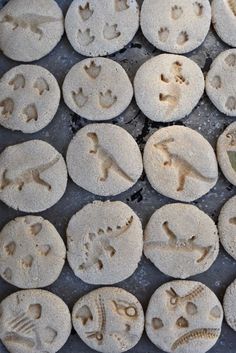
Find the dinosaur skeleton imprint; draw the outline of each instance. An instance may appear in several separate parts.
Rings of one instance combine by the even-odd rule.
[[[107,109],[111,108],[116,102],[117,100],[117,96],[113,95],[111,90],[107,90],[105,93],[101,92],[99,94],[99,102],[102,108]]]
[[[41,40],[43,36],[43,32],[41,28],[40,27],[45,24],[61,21],[61,19],[57,19],[53,17],[47,16],[43,16],[35,14],[28,13],[20,16],[16,17],[9,15],[5,15],[3,19],[0,23],[7,24],[7,23],[13,25],[12,29],[13,31],[19,28],[25,29],[29,28],[29,30],[33,33],[38,35],[39,36],[39,40]]]
[[[110,25],[107,23],[106,23],[103,30],[103,34],[104,38],[108,40],[112,40],[119,37],[121,35],[121,31],[117,31],[118,24]]]
[[[159,241],[155,241],[145,242],[145,247],[148,248],[153,249],[157,249],[162,251],[165,250],[169,251],[171,250],[185,253],[187,252],[191,252],[189,253],[195,252],[199,254],[197,260],[195,262],[200,263],[207,257],[210,252],[212,248],[212,246],[206,247],[198,245],[194,243],[196,238],[197,237],[193,236],[189,239],[184,239],[178,238],[174,232],[169,228],[169,224],[168,222],[164,222],[162,226],[164,231],[168,238],[168,242]]]
[[[112,303],[112,304],[114,308],[116,313],[120,316],[126,317],[130,318],[135,319],[137,318],[138,314],[136,306],[127,302],[123,301],[117,301],[113,300]]]
[[[182,16],[183,12],[183,11],[182,7],[176,5],[172,7],[171,11],[171,15],[172,19],[176,20],[180,18]]]
[[[235,17],[236,15],[236,0],[228,0],[228,4],[230,8],[234,15]]]
[[[81,45],[83,46],[87,46],[92,43],[95,39],[95,36],[91,36],[90,33],[91,32],[89,28],[88,27],[85,31],[81,31],[80,28],[78,31],[77,38]]]
[[[60,156],[58,154],[53,160],[45,164],[40,165],[37,167],[28,169],[24,172],[22,172],[19,176],[14,179],[10,179],[7,175],[8,171],[6,168],[4,172],[3,171],[2,177],[0,183],[0,190],[4,190],[6,188],[10,186],[16,186],[20,192],[23,188],[26,184],[32,183],[35,183],[40,185],[44,187],[49,191],[51,191],[52,187],[52,186],[41,177],[40,174],[46,171],[52,167],[60,160]]]
[[[84,68],[84,69],[86,72],[90,77],[90,78],[95,79],[100,75],[102,67],[100,66],[102,65],[98,65],[98,67],[93,59],[92,61],[91,61],[89,66],[85,65]]]
[[[131,226],[133,222],[133,215],[122,225],[118,225],[112,228],[109,226],[105,229],[100,229],[95,233],[89,233],[84,236],[85,257],[85,261],[79,267],[80,270],[88,270],[96,265],[101,271],[103,268],[103,263],[100,257],[108,255],[108,256],[112,257],[117,253],[113,246],[109,243],[116,238],[124,235],[128,231]]]
[[[79,88],[79,91],[77,93],[73,91],[72,93],[72,97],[76,105],[80,108],[84,107],[84,106],[88,101],[89,97],[87,96],[83,93],[83,89],[81,88]]]
[[[179,305],[187,303],[185,302],[190,302],[196,298],[202,295],[204,291],[204,287],[200,285],[197,286],[190,292],[183,296],[179,296],[173,288],[169,288],[171,289],[166,291],[166,292],[170,298],[170,303],[173,307],[177,307]]]
[[[195,2],[193,5],[195,14],[198,16],[202,16],[203,14],[204,6],[199,2]]]
[[[90,139],[93,144],[93,148],[89,151],[89,153],[95,155],[101,166],[101,170],[100,174],[99,181],[104,182],[107,180],[111,171],[115,172],[118,176],[122,178],[131,183],[135,182],[134,181],[129,175],[125,173],[125,171],[121,168],[120,167],[113,157],[100,145],[98,137],[96,133],[87,133],[88,138]]]
[[[10,86],[13,86],[13,89],[16,90],[21,89],[19,88],[24,88],[25,86],[25,77],[21,74],[17,74],[9,83]]]
[[[154,144],[154,146],[160,153],[164,158],[163,166],[167,168],[173,168],[177,170],[178,172],[178,184],[177,189],[176,191],[180,192],[184,191],[185,184],[187,176],[198,180],[203,182],[210,183],[215,181],[215,178],[210,178],[203,175],[188,162],[174,153],[169,152],[168,146],[169,144],[175,142],[174,138],[169,138],[158,143]]]
[[[38,78],[34,84],[34,89],[35,87],[36,91],[37,89],[40,96],[44,94],[44,92],[49,91],[49,86],[47,82],[44,78]]]
[[[230,131],[229,134],[228,132],[226,136],[229,140],[230,139],[229,145],[232,146],[236,146],[236,130],[234,130]]]
[[[128,1],[129,0],[115,0],[115,7],[116,11],[120,12],[121,11],[127,10],[129,8]]]
[[[11,98],[8,98],[4,99],[4,100],[0,102],[0,113],[3,117],[7,119],[10,118],[13,112],[14,108],[14,103],[12,99]]]
[[[79,8],[79,13],[81,17],[84,20],[82,21],[86,21],[93,15],[94,11],[95,10],[91,10],[89,2],[88,1],[84,7],[80,5]]]
[[[27,312],[18,314],[6,322],[7,330],[2,339],[5,342],[10,342],[24,346],[24,345],[29,348],[34,348],[42,351],[43,347],[41,340],[37,331],[37,326],[36,322],[41,316],[42,308],[40,304],[33,304],[28,307]]]
[[[97,330],[90,332],[86,332],[87,338],[93,339],[97,339],[96,340],[99,345],[101,345],[104,338],[105,333],[106,329],[106,315],[105,306],[102,298],[101,295],[99,295],[95,303],[96,303],[98,318],[98,322],[99,326]]]
[[[31,104],[29,105],[25,108],[23,110],[23,116],[24,116],[27,123],[31,122],[32,121],[37,121],[38,119],[38,114],[37,109],[35,105],[36,104]]]
[[[200,329],[196,329],[189,332],[183,335],[174,342],[171,348],[172,352],[173,351],[186,344],[194,340],[210,339],[214,339],[218,338],[220,331],[219,329],[213,329],[204,328]]]

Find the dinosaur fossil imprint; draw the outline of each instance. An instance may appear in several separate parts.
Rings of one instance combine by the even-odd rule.
[[[183,335],[174,342],[171,348],[172,351],[174,351],[184,345],[189,343],[190,342],[195,340],[199,340],[206,339],[206,340],[211,339],[217,339],[219,336],[220,330],[218,329],[204,328],[200,328],[202,329],[196,329],[189,332]]]
[[[200,285],[197,285],[194,289],[183,296],[179,296],[173,288],[171,286],[170,290],[166,290],[167,296],[168,294],[170,304],[174,307],[177,307],[178,305],[185,304],[188,302],[189,302],[202,295],[203,295],[204,289],[204,287]]]
[[[188,177],[190,177],[194,179],[208,183],[214,182],[216,178],[210,178],[203,175],[188,162],[186,161],[175,153],[171,153],[168,148],[168,144],[175,142],[174,138],[169,138],[158,143],[154,144],[154,146],[163,157],[164,159],[163,166],[166,168],[173,168],[177,170],[178,172],[178,184],[177,189],[176,191],[180,192],[184,191],[185,184],[187,176]]]
[[[39,304],[33,304],[28,307],[27,312],[22,312],[12,316],[12,318],[6,322],[7,331],[3,333],[3,328],[1,334],[3,342],[10,343],[21,346],[25,346],[27,349],[32,348],[35,350],[42,351],[45,347],[45,346],[41,339],[38,331],[37,322],[40,319],[42,311],[42,306]],[[46,337],[44,341],[45,343],[50,344],[54,341],[57,335],[56,331],[50,327],[45,328]]]
[[[19,28],[26,29],[28,28],[31,32],[38,35],[38,39],[41,40],[43,36],[43,31],[40,27],[45,24],[61,21],[61,19],[57,19],[53,17],[37,15],[37,14],[36,14],[29,13],[18,16],[5,15],[0,23],[12,25],[12,29],[13,31]]]
[[[39,167],[27,169],[26,171],[21,173],[19,176],[14,179],[10,179],[7,175],[9,170],[5,169],[2,175],[0,186],[0,190],[4,190],[6,188],[10,186],[16,186],[19,191],[22,191],[23,187],[27,184],[31,183],[35,183],[40,185],[44,187],[49,191],[51,191],[52,187],[52,186],[43,179],[40,175],[42,173],[46,171],[52,167],[60,160],[60,156],[58,154],[53,160],[48,163],[37,166]]]
[[[100,145],[98,137],[96,133],[89,133],[87,134],[88,138],[92,141],[93,147],[89,152],[91,154],[95,155],[101,167],[100,171],[99,181],[104,182],[108,179],[110,171],[114,172],[120,177],[131,183],[135,182],[134,181],[118,164],[112,156]]]
[[[178,238],[174,232],[170,229],[168,222],[164,222],[162,226],[165,233],[168,238],[168,242],[160,241],[155,241],[145,242],[145,248],[148,249],[157,249],[162,251],[165,250],[169,251],[171,250],[180,252],[185,253],[190,252],[195,252],[198,256],[196,262],[200,263],[207,257],[210,252],[212,248],[212,246],[205,247],[203,246],[198,245],[194,243],[196,238],[197,237],[193,236],[189,239],[184,239]]]
[[[128,230],[131,226],[133,222],[133,215],[122,225],[118,225],[112,228],[109,226],[105,229],[100,229],[95,233],[89,233],[84,236],[85,260],[79,267],[80,270],[87,270],[93,267],[93,266],[97,266],[99,270],[103,270],[103,263],[101,257],[109,255],[107,256],[113,257],[116,253],[115,248],[111,245],[111,241],[118,237],[123,236]]]

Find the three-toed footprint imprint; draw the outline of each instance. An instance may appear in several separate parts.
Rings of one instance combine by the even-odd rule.
[[[206,90],[209,97],[215,106],[222,112],[227,115],[232,116],[236,116],[236,96],[234,93],[234,81],[236,78],[236,49],[230,49],[220,54],[214,61],[209,72],[208,72],[206,80]]]
[[[144,0],[141,12],[141,25],[143,33],[149,41],[159,49],[172,53],[186,53],[198,47],[204,40],[210,27],[211,15],[211,8],[208,0],[191,1],[187,0],[180,0],[173,4],[173,0]],[[159,28],[157,32],[156,28],[158,22]]]
[[[50,122],[55,114],[59,104],[60,96],[60,90],[57,82],[53,75],[45,69],[41,67],[32,65],[30,66],[21,65],[14,68],[7,72],[0,80],[0,124],[13,130],[20,130],[24,132],[32,133],[40,130]]]
[[[90,0],[86,1],[81,4],[81,0],[74,0],[71,5],[67,13],[65,21],[65,25],[68,38],[75,50],[86,56],[105,56],[121,49],[133,38],[138,28],[139,20],[139,10],[137,2],[134,0],[103,0],[99,1],[95,0]]]
[[[109,59],[101,58],[96,58],[92,59],[86,59],[75,65],[68,73],[63,84],[63,88],[64,100],[69,107],[78,114],[90,120],[106,120],[111,119],[122,113],[129,104],[132,98],[133,92],[132,86],[126,73],[122,67],[117,63]]]
[[[49,222],[40,217],[34,216],[18,217],[17,219],[8,222],[0,233],[0,252],[1,256],[0,273],[4,279],[13,284],[22,288],[43,287],[48,285],[55,281],[59,275],[64,264],[65,254],[65,248],[64,244],[56,230]],[[50,274],[46,274],[45,270],[50,263]],[[10,237],[11,241],[8,240]]]

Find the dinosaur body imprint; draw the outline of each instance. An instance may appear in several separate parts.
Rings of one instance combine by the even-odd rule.
[[[31,32],[38,35],[40,37],[37,39],[41,40],[43,36],[43,30],[39,27],[41,26],[48,23],[60,21],[61,20],[50,16],[43,16],[35,14],[29,13],[28,14],[24,14],[20,16],[17,16],[5,15],[3,19],[0,23],[6,24],[10,24],[12,27],[13,31],[19,28],[26,29],[30,29]]]
[[[88,152],[95,155],[96,155],[101,164],[101,168],[100,181],[104,182],[108,179],[110,171],[114,172],[124,179],[132,183],[135,181],[121,169],[117,163],[105,149],[99,144],[99,140],[97,134],[95,133],[88,133],[87,135],[91,140],[93,144],[93,148]]]
[[[39,167],[29,169],[24,172],[22,172],[19,176],[14,179],[13,180],[7,177],[7,172],[8,172],[7,168],[3,173],[0,188],[0,190],[3,190],[9,186],[13,185],[17,186],[18,190],[21,191],[25,185],[33,182],[41,185],[45,187],[50,191],[52,186],[48,183],[42,178],[41,178],[40,174],[44,172],[55,165],[59,160],[61,156],[56,156],[51,162],[37,166]]]
[[[213,182],[215,180],[214,178],[210,178],[203,175],[188,162],[183,159],[176,154],[169,151],[168,146],[169,144],[174,142],[175,140],[173,138],[169,138],[153,145],[163,156],[164,158],[164,164],[163,162],[164,167],[167,167],[177,169],[178,173],[178,184],[177,191],[179,192],[184,191],[185,184],[187,176],[204,182],[209,183]]]

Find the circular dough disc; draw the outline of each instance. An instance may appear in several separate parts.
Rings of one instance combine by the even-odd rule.
[[[91,124],[82,128],[75,136],[68,147],[67,156],[67,164],[69,173],[72,179],[76,184],[89,191],[97,195],[106,196],[117,195],[131,188],[137,181],[141,175],[143,170],[142,157],[137,144],[131,135],[125,130],[119,126],[108,124]]]
[[[13,60],[24,62],[29,62],[37,60],[50,53],[59,42],[64,32],[64,20],[62,11],[54,0],[10,0],[4,8],[0,12],[0,48],[6,56]]]
[[[149,181],[153,188],[161,194],[176,200],[189,202],[197,199],[209,192],[210,189],[215,186],[218,178],[218,169],[216,157],[213,149],[207,140],[196,131],[186,127],[178,126],[170,126],[156,131],[147,141],[144,151],[144,167]]]
[[[150,300],[146,314],[146,332],[151,341],[160,349],[169,353],[205,353],[214,346],[220,336],[223,317],[223,309],[216,295],[206,286],[200,282],[179,280],[166,283],[157,289]]]
[[[235,48],[236,44],[236,39],[235,35],[236,29],[236,5],[235,0],[213,0],[211,4],[212,8],[212,21],[215,29],[220,38],[226,43]]]
[[[183,279],[203,272],[209,269],[217,257],[219,250],[219,239],[216,226],[211,218],[205,213],[200,210],[196,207],[191,205],[177,203],[175,204],[168,204],[160,208],[153,214],[146,227],[144,241],[144,253],[146,257],[150,259],[159,270],[169,276]]]
[[[147,117],[154,121],[168,122],[178,120],[191,113],[192,111],[198,103],[204,91],[204,79],[203,74],[199,66],[189,59],[179,55],[162,54],[147,61],[141,66],[136,75],[134,82],[136,100],[139,107]]]
[[[88,0],[74,0],[70,6],[65,19],[65,27],[68,39],[75,50],[85,56],[104,56],[119,51],[132,40],[139,27],[139,8],[136,0]]]
[[[71,318],[69,310],[66,304],[57,296],[47,291],[38,289],[31,290],[22,290],[10,295],[1,302],[1,309],[0,326],[1,324],[0,338],[10,353],[30,353],[55,352],[59,351],[66,342],[71,332]]]
[[[36,288],[48,286],[57,280],[61,272],[64,265],[66,254],[66,249],[62,239],[53,225],[49,221],[45,220],[41,217],[35,216],[28,216],[24,217],[19,217],[6,224],[0,233],[0,274],[6,281],[20,288]]]
[[[163,51],[173,53],[186,53],[191,51],[200,46],[205,39],[209,30],[211,21],[211,8],[209,0],[201,0],[197,1],[181,0],[176,1],[170,0],[144,0],[141,11],[141,27],[144,35],[154,46]]]
[[[91,348],[99,352],[108,353],[119,353],[127,351],[136,345],[142,336],[144,325],[144,317],[143,310],[141,305],[135,296],[123,289],[112,287],[103,287],[89,293],[78,300],[73,309],[72,314],[72,319],[73,325],[80,338]]]
[[[87,205],[73,216],[69,223],[67,230],[68,258],[69,263],[76,275],[84,281],[91,284],[113,284],[124,280],[132,275],[137,267],[142,255],[143,243],[143,236],[142,225],[139,219],[132,209],[125,204],[119,201],[111,202],[104,202],[97,201]]]
[[[223,304],[224,311],[227,324],[235,331],[236,331],[236,300],[235,302],[236,294],[236,280],[234,280],[227,289],[224,297]]]
[[[228,116],[236,117],[236,98],[235,91],[236,69],[236,49],[231,49],[223,52],[214,60],[208,73],[206,79],[206,91],[208,96],[217,109]]]
[[[56,114],[60,100],[60,88],[54,76],[47,70],[42,67],[34,65],[19,65],[10,70],[1,77],[0,84],[0,124],[6,128],[13,130],[19,130],[25,133],[34,133],[42,129],[48,125]]]
[[[79,115],[89,120],[108,120],[116,117],[122,113],[127,108],[131,101],[133,96],[133,88],[128,76],[122,66],[114,61],[104,58],[94,58],[92,59],[86,59],[73,66],[67,75],[63,84],[63,94],[65,102],[69,108]]]
[[[62,155],[56,149],[46,142],[39,140],[32,140],[23,143],[7,147],[0,155],[0,200],[12,208],[26,212],[40,212],[49,208],[58,202],[65,192],[67,183],[67,171],[65,162]]]

